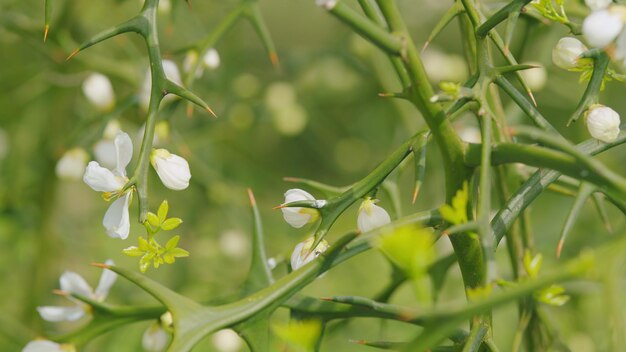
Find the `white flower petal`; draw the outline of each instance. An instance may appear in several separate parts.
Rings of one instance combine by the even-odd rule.
[[[74,148],[65,152],[63,156],[58,161],[55,168],[56,175],[60,178],[70,180],[80,180],[84,173],[89,156],[85,150],[81,148]]]
[[[368,199],[363,202],[361,206],[358,214],[357,223],[359,231],[363,232],[367,232],[379,227],[383,226],[391,222],[390,216],[385,209],[379,206],[375,205],[373,201]]]
[[[45,306],[37,307],[37,311],[38,311],[42,319],[50,322],[73,321],[79,320],[81,318],[85,315],[85,311],[78,305],[73,306],[64,307],[58,306]]]
[[[306,240],[300,243],[295,247],[293,252],[291,256],[291,266],[294,271],[305,265],[313,260],[318,257],[330,247],[327,241],[323,240],[320,242],[314,251],[311,251],[311,248],[314,242],[314,238],[311,237]]]
[[[109,269],[104,269],[101,275],[98,286],[96,287],[95,294],[95,298],[100,301],[103,301],[107,297],[111,287],[115,282],[117,278],[117,274]],[[104,264],[110,265],[114,265],[113,261],[109,259]]]
[[[300,228],[310,222],[313,216],[308,212],[303,210],[306,208],[296,207],[285,207],[280,209],[283,213],[283,217],[288,224],[295,228]],[[289,189],[285,194],[285,204],[297,201],[312,200],[316,199],[309,193],[301,189]]]
[[[149,352],[159,352],[164,350],[167,345],[169,339],[169,335],[166,331],[162,329],[158,323],[154,323],[144,333],[142,337],[142,345],[144,349]]]
[[[129,205],[131,194],[132,193],[128,192],[112,203],[105,214],[103,221],[103,225],[105,228],[108,235],[113,238],[118,238],[125,239],[128,237],[130,229],[129,210]]]
[[[585,4],[592,10],[595,11],[602,10],[607,8],[612,4],[612,0],[585,0]]]
[[[619,15],[606,10],[600,10],[593,13],[586,17],[583,23],[582,31],[589,44],[593,47],[604,47],[611,43],[616,38],[623,28],[623,23]]]
[[[590,107],[586,119],[587,126],[591,136],[601,141],[609,143],[614,141],[620,133],[620,117],[618,113],[612,109],[608,107],[600,105]]]
[[[69,271],[65,271],[60,278],[60,287],[62,291],[79,294],[88,297],[93,297],[93,290],[91,286],[86,282],[82,276],[74,272]]]
[[[127,181],[124,178],[116,176],[108,169],[101,167],[96,161],[92,161],[88,164],[83,177],[83,181],[93,189],[93,190],[101,192],[113,192],[121,190]]]
[[[85,95],[90,102],[100,109],[107,110],[111,108],[115,103],[115,98],[111,82],[106,76],[98,73],[94,73],[87,77],[87,79],[83,82],[82,89]]]
[[[95,156],[96,161],[102,166],[111,170],[116,167],[116,150],[114,140],[105,138],[100,140],[94,145],[93,149]]]
[[[563,69],[571,69],[576,67],[580,56],[582,53],[588,50],[583,43],[579,40],[575,38],[571,37],[562,37],[557,43],[552,52],[552,60],[555,65]]]
[[[224,329],[218,331],[214,333],[211,339],[214,346],[219,352],[236,352],[241,350],[242,346],[242,339],[234,330],[230,329]]]
[[[114,141],[116,153],[116,166],[115,173],[119,176],[126,176],[126,167],[129,163],[132,157],[133,151],[133,147],[132,142],[128,134],[120,131],[116,136]]]
[[[169,153],[166,149],[155,149],[151,155],[151,163],[162,182],[167,188],[174,190],[185,190],[189,185],[189,181],[191,177],[189,166],[185,159],[177,155]]]
[[[34,341],[30,341],[22,350],[22,352],[64,352],[60,344],[47,340],[36,340]]]

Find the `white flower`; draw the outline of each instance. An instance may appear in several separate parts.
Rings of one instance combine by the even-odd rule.
[[[60,278],[60,289],[70,294],[78,294],[97,301],[102,302],[107,296],[111,287],[116,280],[117,274],[108,269],[104,269],[100,278],[99,283],[95,291],[92,288],[84,279],[83,277],[76,273],[68,271],[64,272]],[[69,321],[75,321],[83,317],[84,315],[89,313],[89,306],[82,302],[68,295],[68,299],[75,303],[73,306],[44,306],[36,307],[42,319],[52,322]],[[110,265],[114,265],[113,261],[107,259],[106,264]]]
[[[619,14],[605,10],[599,10],[601,11],[596,11],[586,17],[583,23],[582,31],[589,44],[593,47],[604,47],[611,43],[619,34],[623,28],[623,23]]]
[[[618,113],[612,109],[608,107],[600,105],[593,105],[588,111],[586,118],[587,127],[592,137],[604,142],[613,142],[619,134],[620,130],[620,117]]]
[[[214,347],[220,352],[236,352],[241,350],[242,344],[241,338],[239,336],[234,330],[230,329],[224,329],[218,331],[214,333],[211,339]]]
[[[296,207],[285,207],[281,208],[285,221],[293,227],[296,228],[300,228],[307,224],[316,221],[319,215],[316,209]],[[285,194],[285,199],[284,204],[299,201],[309,200],[313,201],[317,200],[310,194],[302,189],[289,189]]]
[[[91,161],[87,166],[83,179],[84,182],[96,191],[103,192],[106,200],[116,196],[120,197],[112,203],[104,216],[103,223],[107,233],[110,237],[127,239],[130,229],[129,212],[128,207],[131,200],[132,191],[128,190],[124,194],[119,194],[128,181],[126,173],[126,167],[132,158],[133,148],[129,135],[123,132],[119,132],[114,140],[116,165],[114,169],[110,170],[101,166],[95,161]]]
[[[167,188],[174,190],[183,190],[188,187],[191,176],[189,166],[186,160],[178,155],[172,154],[168,151],[164,149],[153,149],[150,158],[151,163],[162,182]]]
[[[142,346],[146,351],[151,352],[159,352],[164,350],[167,345],[169,338],[169,334],[165,330],[161,328],[161,324],[159,322],[155,322],[145,331],[142,337]]]
[[[35,340],[29,342],[22,350],[22,352],[74,352],[76,351],[75,347],[71,344],[60,344],[47,340]]]
[[[367,232],[379,227],[383,226],[391,222],[390,216],[389,215],[384,208],[383,208],[374,204],[379,200],[373,200],[369,197],[361,203],[358,214],[357,223],[359,231],[363,232]]]
[[[55,171],[57,176],[62,179],[75,180],[80,180],[83,175],[87,161],[88,161],[89,157],[88,153],[83,148],[74,148],[65,152],[56,164]]]
[[[148,69],[146,73],[144,81],[142,85],[141,90],[139,95],[140,105],[144,110],[147,110],[150,100],[151,87],[152,83],[151,71]],[[182,82],[180,74],[177,65],[173,61],[169,60],[163,60],[162,62],[163,68],[166,78],[177,84],[182,86]],[[168,99],[169,96],[165,98]]]
[[[575,38],[571,37],[564,37],[559,40],[557,44],[554,48],[552,52],[552,60],[555,65],[563,69],[569,70],[576,67],[578,63],[579,58],[582,53],[588,50],[582,42]]]
[[[607,8],[612,4],[612,0],[585,0],[585,4],[592,10],[595,11],[602,10]]]
[[[329,248],[329,244],[326,240],[322,240],[314,250],[310,250],[314,242],[314,237],[311,237],[306,240],[298,244],[295,248],[291,256],[291,266],[294,271],[305,265],[313,260],[323,253]]]
[[[219,67],[220,63],[220,57],[218,52],[214,48],[210,48],[203,57],[203,65],[208,69],[215,69]]]
[[[316,5],[321,7],[327,10],[332,10],[336,5],[338,1],[339,0],[316,0]]]
[[[97,73],[93,73],[83,82],[82,87],[83,92],[89,101],[101,110],[110,110],[115,104],[115,97],[110,80],[104,75]]]
[[[119,120],[113,119],[106,124],[103,134],[103,138],[96,143],[93,149],[95,157],[95,160],[99,162],[101,166],[111,169],[115,168],[116,164],[116,156],[114,139],[121,130]]]

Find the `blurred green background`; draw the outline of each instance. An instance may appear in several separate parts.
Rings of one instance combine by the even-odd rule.
[[[305,177],[341,187],[362,178],[406,138],[423,125],[420,115],[408,103],[377,97],[378,92],[394,92],[400,88],[386,59],[377,51],[315,5],[314,0],[260,0],[261,7],[280,57],[280,68],[274,69],[252,25],[242,20],[216,44],[222,62],[217,69],[205,71],[193,90],[207,101],[220,118],[214,119],[197,110],[189,118],[182,103],[176,108],[165,108],[161,116],[170,122],[171,134],[163,146],[189,159],[193,184],[183,193],[165,189],[151,169],[150,203],[154,212],[163,199],[169,200],[171,216],[183,217],[181,246],[192,252],[190,257],[145,274],[198,301],[221,301],[236,293],[247,272],[252,221],[245,188],[253,188],[263,217],[269,256],[288,259],[293,247],[310,234],[311,229],[296,230],[288,226],[272,207],[281,203],[290,184],[281,179],[286,176]],[[100,222],[108,204],[81,181],[60,180],[55,174],[55,164],[69,148],[82,147],[91,153],[108,119],[116,118],[135,141],[135,156],[128,170],[133,168],[140,143],[138,135],[146,113],[131,101],[139,91],[148,64],[143,44],[135,34],[122,35],[84,51],[67,63],[64,58],[82,41],[101,30],[121,22],[140,11],[141,1],[97,1],[55,0],[49,40],[43,44],[43,1],[0,0],[0,274],[4,289],[0,291],[0,351],[16,351],[36,335],[67,330],[78,324],[52,324],[41,321],[34,307],[67,303],[52,294],[64,269],[80,273],[95,287],[101,271],[87,264],[111,259],[123,267],[137,269],[137,258],[127,258],[120,252],[144,233],[137,221],[137,201],[131,205],[132,231],[127,241],[108,238]],[[584,89],[574,74],[556,69],[550,62],[551,48],[566,30],[522,19],[513,46],[520,60],[544,63],[549,81],[535,93],[541,110],[567,136],[577,142],[588,138],[582,122],[567,129],[563,127]],[[575,284],[566,286],[573,299],[564,307],[547,309],[563,340],[575,351],[602,351],[608,349],[607,332],[602,330],[606,310],[599,287]],[[238,1],[231,0],[192,1],[191,10],[182,0],[160,14],[160,39],[164,56],[182,66],[186,47],[207,35]],[[372,251],[353,259],[313,283],[304,292],[313,296],[352,295],[373,296],[389,281],[390,268],[381,255]],[[357,318],[347,323],[331,323],[324,340],[322,351],[366,351],[370,348],[351,344],[350,339],[404,340],[418,331],[414,326]],[[561,195],[545,194],[530,209],[537,249],[545,255],[545,268],[554,264],[557,237],[573,199]],[[434,85],[441,80],[463,81],[466,75],[457,25],[453,24],[426,50],[424,60]],[[412,171],[402,176],[403,214],[439,207],[443,199],[442,171],[435,146],[429,149],[426,181],[416,205],[410,205]],[[398,0],[417,44],[422,45],[436,22],[452,2]],[[609,237],[590,203],[565,245],[564,259]],[[147,322],[106,333],[87,347],[87,351],[138,351]],[[102,113],[87,100],[80,89],[85,78],[95,71],[110,77],[118,104],[113,112]],[[515,304],[511,304],[495,313],[495,338],[502,351],[509,349],[515,326]],[[108,301],[121,304],[144,303],[152,298],[121,278],[113,288]],[[463,302],[465,298],[458,269],[451,270],[441,302]],[[626,111],[623,83],[611,82],[603,96],[604,103],[619,112]],[[342,217],[329,235],[329,241],[356,227],[356,206]],[[618,148],[600,158],[619,173],[626,171],[625,161]],[[393,302],[413,304],[413,294],[408,284],[395,295]],[[610,207],[609,214],[616,233],[624,229],[624,218]],[[505,250],[498,255],[500,276],[510,278]],[[506,110],[511,124],[527,120],[512,106]],[[461,134],[475,123],[471,118],[462,118],[457,125]],[[200,351],[220,351],[209,338],[196,349]],[[287,321],[286,310],[274,315],[277,322]],[[381,205],[390,208],[388,199],[381,193]],[[450,250],[446,243],[440,243],[442,253]],[[285,272],[285,265],[278,266],[277,276]],[[283,346],[275,340],[277,351]]]

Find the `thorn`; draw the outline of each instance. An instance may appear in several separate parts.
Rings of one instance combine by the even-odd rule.
[[[335,300],[331,297],[320,297],[319,299],[323,301],[333,301]]]
[[[213,117],[217,118],[217,116],[211,108],[207,106],[206,109]]]
[[[58,289],[54,289],[53,291],[52,289],[52,293],[56,295],[63,296],[69,296],[70,294],[69,292],[62,290]]]
[[[534,106],[537,107],[537,103],[533,94],[532,91],[528,90],[527,93],[528,94],[532,101]]]
[[[417,185],[414,189],[414,191],[412,197],[412,204],[415,204],[416,200],[420,190],[420,187],[418,186]]]
[[[275,52],[270,52],[269,55],[270,60],[273,66],[276,70],[280,69],[279,59],[277,53]]]
[[[280,205],[279,205],[275,207],[272,208],[272,210],[274,210],[281,209],[286,207],[286,204],[282,204]]]
[[[187,104],[186,113],[187,117],[190,118],[192,117],[193,113],[193,106],[191,104]]]
[[[81,48],[78,48],[72,52],[66,59],[66,61],[68,61],[74,57],[75,55],[79,53],[80,49]]]
[[[509,46],[507,43],[504,47],[503,52],[504,50],[504,54],[505,56],[509,55]]]
[[[44,39],[43,37],[44,44],[47,40],[47,39],[49,31],[49,26],[47,23],[45,26],[44,33]]]
[[[430,43],[430,41],[426,41],[423,46],[420,53],[423,53],[428,47]]]
[[[94,263],[96,262],[92,263],[89,265],[104,269],[110,269],[111,267],[110,265],[102,263]]]
[[[379,95],[377,96],[388,98],[386,97],[395,98],[406,98],[406,95],[403,93],[394,93],[386,92],[382,92],[377,94]]]
[[[188,4],[188,9],[190,10],[192,9],[192,5],[190,1],[188,0],[186,0],[187,6]]]
[[[251,188],[247,188],[248,195],[251,205],[251,206],[255,207],[256,205],[256,201],[253,192]]]
[[[557,258],[561,258],[560,257],[564,244],[564,240],[562,239],[558,242],[556,254]]]
[[[288,182],[300,182],[300,179],[295,177],[285,177],[284,176],[283,181]]]

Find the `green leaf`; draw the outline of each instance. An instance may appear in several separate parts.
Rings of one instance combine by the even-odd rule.
[[[133,256],[133,257],[137,256],[141,256],[144,255],[145,251],[143,251],[136,246],[130,246],[132,247],[128,247],[123,250],[123,253],[129,256]]]
[[[167,200],[164,200],[160,205],[157,213],[158,215],[159,223],[163,223],[167,218],[168,211],[169,209],[169,205]]]
[[[175,248],[177,245],[180,239],[180,237],[181,236],[177,235],[168,240],[168,241],[165,247],[166,250],[168,251]]]
[[[420,279],[426,275],[430,266],[434,261],[435,254],[433,246],[434,244],[434,235],[430,230],[408,225],[400,228],[389,234],[379,237],[376,244],[380,251],[390,260],[407,274],[407,276],[415,280]]]
[[[446,204],[440,207],[440,212],[443,219],[453,224],[462,224],[468,222],[467,211],[469,196],[468,186],[467,182],[465,182],[462,189],[458,190],[455,196],[453,197],[451,205]]]
[[[146,216],[146,220],[154,229],[158,229],[161,224],[161,222],[157,215],[151,212],[148,212]]]
[[[526,271],[530,278],[537,278],[542,264],[542,255],[539,253],[533,257],[530,251],[526,250],[523,260],[524,267]]]
[[[183,222],[182,219],[178,218],[171,218],[167,219],[162,223],[161,228],[166,231],[174,230],[175,229]]]

